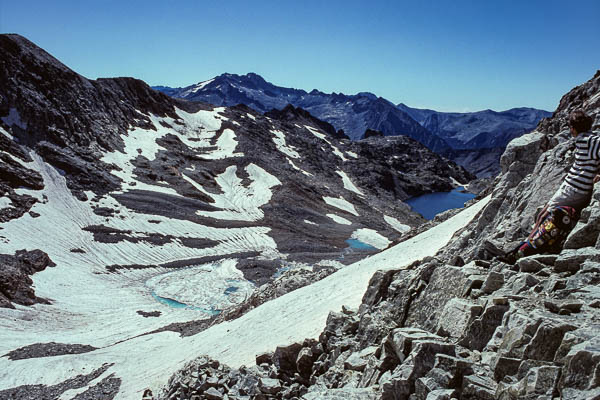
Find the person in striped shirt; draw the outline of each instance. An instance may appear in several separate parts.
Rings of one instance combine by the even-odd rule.
[[[555,253],[559,252],[565,239],[574,226],[581,210],[589,204],[594,184],[600,180],[600,136],[590,133],[594,119],[578,109],[569,114],[568,123],[571,135],[575,138],[575,160],[565,179],[552,197],[539,214],[532,232],[517,248],[501,257],[500,260],[513,265],[519,258],[534,254],[548,252]]]

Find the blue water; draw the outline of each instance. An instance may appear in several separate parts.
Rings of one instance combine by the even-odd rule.
[[[360,250],[378,250],[378,249],[357,239],[348,239],[344,241],[349,244],[350,248]]]
[[[405,203],[411,206],[412,210],[419,213],[428,220],[432,219],[438,214],[447,210],[455,208],[462,208],[467,201],[472,199],[476,196],[472,193],[464,192],[464,187],[458,187],[449,192],[438,192],[415,197],[405,200]]]
[[[214,315],[218,315],[221,311],[216,309],[205,309],[188,305],[177,301],[172,299],[159,296],[152,292],[152,296],[159,302],[163,304],[167,305],[173,308],[181,308],[193,310],[197,310]]]
[[[225,295],[229,295],[230,294],[238,291],[239,289],[240,288],[233,286],[229,286],[224,292]]]

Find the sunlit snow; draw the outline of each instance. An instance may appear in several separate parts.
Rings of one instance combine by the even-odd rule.
[[[343,182],[344,188],[355,193],[359,195],[364,196],[364,195],[354,184],[350,179],[345,172],[339,170],[335,172],[340,176],[341,176]]]
[[[327,204],[357,216],[359,215],[355,208],[353,204],[352,204],[346,200],[341,196],[338,198],[324,196],[323,199]]]
[[[385,215],[384,216],[384,220],[393,228],[397,231],[401,233],[405,233],[411,230],[411,226],[402,223],[398,220],[396,218]]]

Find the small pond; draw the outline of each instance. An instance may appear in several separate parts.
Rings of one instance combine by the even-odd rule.
[[[217,315],[222,311],[215,309],[205,309],[197,307],[182,303],[172,299],[159,296],[152,292],[152,296],[159,302],[173,308],[184,309],[197,310],[205,312],[212,315]]]
[[[377,251],[378,249],[357,239],[348,239],[344,241],[353,249],[360,250]]]
[[[465,191],[464,187],[459,187],[447,192],[437,192],[414,197],[404,201],[407,204],[411,206],[412,210],[419,213],[428,220],[432,219],[438,214],[447,210],[455,208],[462,208],[466,202],[474,198],[474,194]]]

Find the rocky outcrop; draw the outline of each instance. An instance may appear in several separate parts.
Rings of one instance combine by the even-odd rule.
[[[0,307],[10,308],[14,308],[13,303],[28,306],[37,303],[44,303],[49,304],[48,300],[36,297],[35,292],[32,286],[33,282],[30,276],[38,272],[42,271],[47,267],[51,267],[55,266],[46,253],[40,250],[27,251],[25,250],[19,250],[14,255],[0,254]]]
[[[280,110],[276,109],[271,109],[273,110],[264,113],[265,116],[282,121],[306,123],[314,126],[318,126],[320,129],[336,139],[349,139],[341,129],[336,131],[334,127],[327,122],[314,117],[307,111],[299,107],[295,107],[289,103],[287,106]]]
[[[342,309],[329,315],[326,326],[318,339],[276,348],[273,353],[257,355],[257,366],[227,371],[228,376],[247,375],[243,382],[254,381],[251,387],[240,392],[239,380],[221,377],[215,379],[217,392],[231,399],[270,395],[276,398],[334,398],[344,392],[351,398],[363,396],[385,399],[494,399],[555,398],[574,399],[595,398],[600,390],[593,374],[600,365],[600,355],[597,350],[597,310],[600,305],[600,246],[554,256],[534,256],[521,259],[514,269],[498,261],[488,262],[480,260],[461,266],[454,266],[435,258],[416,263],[404,269],[374,274],[359,310]],[[176,393],[184,400],[208,388],[198,381],[191,392],[184,392],[181,377],[191,373],[188,367],[169,383],[169,395]]]

